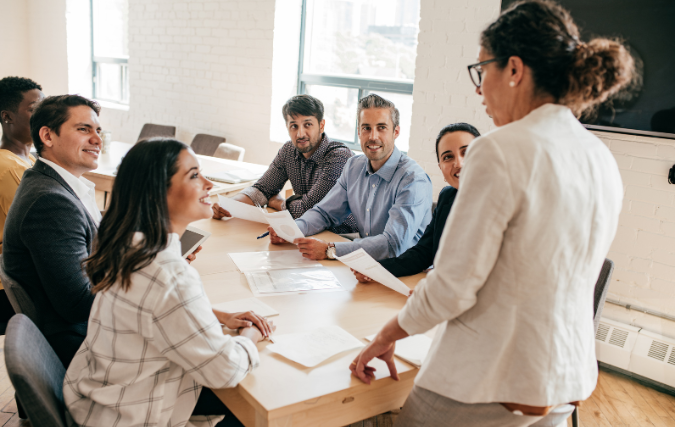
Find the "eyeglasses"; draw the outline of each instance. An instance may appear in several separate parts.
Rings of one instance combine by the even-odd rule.
[[[484,61],[474,64],[467,66],[472,81],[477,88],[480,88],[482,79],[482,72],[483,74],[482,66],[493,62],[498,61],[498,58],[494,58],[489,60]]]

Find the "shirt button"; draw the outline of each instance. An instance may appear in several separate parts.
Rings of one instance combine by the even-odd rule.
[[[370,234],[366,233],[366,237],[367,236]]]
[[[366,211],[369,212],[369,208],[367,208]]]
[[[374,188],[377,186],[374,184],[371,186]]]

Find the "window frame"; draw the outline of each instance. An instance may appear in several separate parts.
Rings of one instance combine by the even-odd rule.
[[[357,100],[360,99],[372,92],[379,91],[396,93],[409,95],[413,95],[413,82],[400,80],[379,79],[372,77],[360,77],[353,75],[346,76],[334,74],[313,74],[304,72],[304,65],[306,22],[307,15],[306,10],[308,0],[302,0],[298,67],[297,90],[298,95],[306,94],[306,85],[315,85],[337,87],[358,90]],[[354,139],[353,141],[330,138],[343,143],[353,150],[357,151],[361,151],[358,135],[358,125],[356,125]]]
[[[89,0],[90,8],[91,56],[92,78],[92,98],[94,99],[126,106],[129,106],[129,76],[128,57],[108,57],[96,56],[94,52],[95,47],[94,32],[94,0]],[[121,64],[120,82],[122,100],[108,99],[103,97],[98,94],[100,73],[99,68],[100,64]]]

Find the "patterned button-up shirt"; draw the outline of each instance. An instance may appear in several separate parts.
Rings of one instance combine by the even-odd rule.
[[[342,143],[330,140],[324,132],[320,145],[308,160],[295,147],[291,141],[285,143],[264,175],[252,186],[241,191],[261,206],[267,205],[269,199],[276,195],[281,191],[287,180],[290,180],[295,194],[301,197],[286,204],[286,208],[291,214],[293,218],[297,219],[323,199],[336,183],[348,159],[353,156],[352,151]],[[354,217],[350,215],[344,222],[328,229],[338,234],[354,233],[358,231]]]
[[[63,390],[64,399],[71,419],[79,426],[214,426],[221,417],[191,416],[202,386],[216,389],[236,386],[260,362],[257,348],[249,338],[224,335],[206,295],[197,271],[182,259],[178,234],[170,234],[168,247],[158,255],[151,264],[132,274],[130,290],[124,292],[118,283],[106,291],[97,294],[91,311],[86,338],[67,370]],[[138,232],[133,241],[138,242],[143,236]]]

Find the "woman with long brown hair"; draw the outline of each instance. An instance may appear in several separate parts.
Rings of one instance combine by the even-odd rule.
[[[271,333],[273,325],[252,312],[231,314],[212,310],[198,274],[181,256],[180,236],[191,222],[212,216],[208,192],[213,185],[201,175],[197,158],[187,144],[171,139],[158,139],[137,143],[122,161],[113,187],[111,204],[101,223],[92,254],[84,263],[96,295],[89,319],[86,338],[67,370],[64,386],[64,397],[70,416],[80,426],[121,426],[144,425],[172,426],[196,425],[201,421],[211,425],[224,415],[226,425],[242,425],[207,387],[219,389],[236,386],[259,362],[256,343]],[[221,322],[232,329],[242,328],[239,337],[231,337],[222,333]]]
[[[416,289],[402,309],[350,365],[353,373],[368,384],[374,376],[368,362],[376,356],[386,361],[393,378],[398,379],[393,359],[396,340],[439,326],[431,350],[397,421],[396,426],[469,426],[494,427],[555,426],[565,421],[574,408],[570,403],[588,399],[597,381],[593,326],[593,289],[617,228],[623,193],[618,167],[609,149],[574,117],[610,98],[633,79],[634,63],[628,51],[618,42],[600,38],[583,43],[569,13],[551,1],[533,0],[517,3],[502,13],[481,35],[478,63],[468,67],[477,91],[498,128],[476,139],[468,150],[462,178],[462,187],[446,224],[434,262],[435,267]]]

